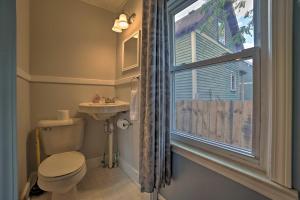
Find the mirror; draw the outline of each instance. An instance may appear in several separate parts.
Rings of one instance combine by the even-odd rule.
[[[123,50],[122,57],[122,71],[125,71],[133,68],[138,67],[139,59],[139,32],[137,32],[135,33],[125,40],[124,41],[122,46]]]

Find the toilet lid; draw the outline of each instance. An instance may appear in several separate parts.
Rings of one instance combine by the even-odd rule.
[[[66,152],[52,155],[44,160],[40,165],[38,171],[39,174],[45,177],[54,177],[63,176],[74,172],[78,170],[83,166],[85,162],[85,157],[79,152],[74,151],[70,152]]]

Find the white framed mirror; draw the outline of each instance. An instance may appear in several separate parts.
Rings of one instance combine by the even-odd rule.
[[[139,46],[140,36],[139,31],[137,31],[124,40],[122,44],[122,71],[126,71],[137,67],[139,66]]]

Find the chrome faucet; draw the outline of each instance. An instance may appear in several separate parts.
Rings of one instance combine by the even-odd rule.
[[[109,97],[101,97],[97,94],[96,94],[92,101],[94,103],[104,102],[105,103],[115,103],[118,98],[116,97],[111,98]]]
[[[117,99],[117,97],[110,98],[108,97],[104,97],[105,101],[105,103],[115,103]]]

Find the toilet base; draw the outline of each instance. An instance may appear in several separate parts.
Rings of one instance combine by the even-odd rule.
[[[72,200],[70,199],[74,200],[78,200],[77,193],[77,188],[76,186],[72,188],[72,189],[65,193],[52,193],[51,196],[51,200]]]

